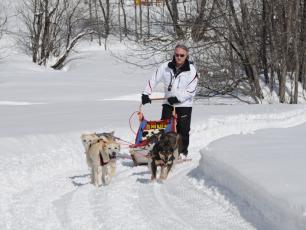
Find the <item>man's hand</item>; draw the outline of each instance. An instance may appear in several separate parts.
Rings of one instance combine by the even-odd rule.
[[[169,96],[168,101],[170,105],[176,104],[181,102],[176,98],[178,97],[170,97]]]
[[[144,105],[148,103],[151,103],[151,100],[148,95],[142,94],[141,101],[142,101],[142,105]]]

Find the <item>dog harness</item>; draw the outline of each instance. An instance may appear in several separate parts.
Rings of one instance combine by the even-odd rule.
[[[109,159],[111,160],[107,161],[104,161],[102,154],[101,150],[100,152],[99,150],[100,164],[102,166],[107,165],[109,162],[110,161],[117,158],[116,157],[116,156],[109,155]]]
[[[108,161],[104,161],[103,158],[101,151],[99,153],[100,161],[100,165],[103,166],[108,164],[110,162]]]

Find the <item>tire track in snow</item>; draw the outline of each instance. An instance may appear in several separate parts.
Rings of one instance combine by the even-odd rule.
[[[196,181],[201,178],[189,178],[186,176],[191,170],[196,168],[196,165],[193,161],[193,167],[182,167],[181,172],[172,171],[172,175],[161,189],[158,193],[161,197],[156,196],[160,202],[168,203],[168,210],[171,206],[171,210],[183,219],[186,214],[179,210],[184,209],[184,205],[177,205],[188,201],[189,197],[182,199],[185,195],[194,196],[190,201],[194,206],[191,207],[192,210],[200,210],[201,206],[200,203],[203,203],[203,208],[209,208],[205,211],[199,211],[196,216],[193,214],[185,218],[187,225],[191,226],[195,229],[205,226],[205,229],[254,229],[254,227],[247,223],[240,215],[238,210],[227,202],[224,198],[219,199],[221,195],[215,191],[212,193],[209,188],[202,184],[200,188],[196,188]],[[288,112],[284,112],[280,114],[243,114],[236,116],[223,117],[219,119],[211,119],[198,128],[194,130],[199,138],[194,138],[193,143],[195,143],[193,147],[195,154],[199,149],[208,145],[209,143],[222,137],[234,134],[252,132],[256,130],[267,128],[285,128],[301,124],[306,122],[306,109],[299,109]],[[212,213],[219,213],[220,216],[224,215],[219,225],[220,219],[214,216],[209,214],[209,210],[214,210],[215,206],[218,208]],[[197,195],[195,191],[201,192],[201,199],[197,199]],[[241,126],[237,126],[235,120],[239,120]],[[220,205],[214,206],[212,203],[217,203]],[[203,219],[209,220],[203,223]],[[188,189],[182,188],[184,185]],[[204,217],[198,219],[194,217]],[[187,184],[188,178],[190,182]],[[185,204],[185,208],[189,206]],[[184,176],[179,176],[181,174]]]
[[[169,176],[168,180],[161,184],[156,182],[144,187],[141,193],[144,194],[139,201],[139,205],[145,203],[146,205],[142,207],[144,215],[148,217],[154,217],[158,216],[160,217],[156,222],[152,221],[151,226],[153,223],[156,229],[205,229],[209,230],[214,229],[222,230],[235,229],[254,229],[250,224],[246,222],[232,206],[221,199],[217,199],[210,196],[209,192],[204,193],[196,189],[193,184],[189,181],[187,174],[191,168],[195,167],[195,162],[191,165],[187,162],[184,164],[176,166]]]
[[[184,165],[177,170],[161,189],[160,194],[165,197],[162,199],[165,200],[168,206],[185,224],[187,226],[191,229],[221,229],[219,230],[228,229],[233,229],[237,230],[248,229],[255,229],[242,218],[237,210],[229,203],[226,200],[219,197],[219,194],[212,194],[208,192],[209,188],[203,186],[201,190],[195,189],[194,185],[190,180],[186,174],[186,172],[195,167],[195,163],[193,166],[188,165]]]
[[[47,181],[42,181],[31,188],[12,195],[10,208],[8,211],[13,219],[10,220],[11,225],[8,229],[14,229],[25,230],[32,229],[30,230],[51,229],[61,229],[62,226],[57,217],[56,212],[56,208],[54,207],[52,202],[57,199],[57,198],[71,189],[71,185],[67,183],[67,177],[57,177]]]
[[[63,225],[64,229],[79,230],[97,229],[98,223],[95,221],[94,212],[90,201],[92,196],[95,192],[91,186],[87,185],[78,188],[78,189],[68,193],[63,196],[58,200],[54,202],[57,208],[57,215],[61,221]]]

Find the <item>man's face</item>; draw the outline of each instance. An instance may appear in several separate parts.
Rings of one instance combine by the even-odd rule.
[[[181,48],[177,48],[176,47],[175,52],[174,54],[177,66],[179,66],[183,65],[186,59],[188,54],[187,55],[187,51]]]

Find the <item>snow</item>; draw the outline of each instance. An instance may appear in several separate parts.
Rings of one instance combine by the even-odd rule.
[[[220,187],[223,193],[231,192],[232,200],[240,206],[248,206],[252,215],[246,214],[248,219],[261,229],[305,229],[306,225],[305,211],[306,203],[306,187],[302,180],[306,175],[305,165],[304,146],[301,138],[305,132],[305,127],[306,112],[305,108],[301,108],[294,113],[288,112],[278,114],[264,120],[264,114],[253,118],[246,119],[246,116],[237,116],[237,121],[230,120],[234,123],[238,124],[243,120],[249,123],[232,130],[233,133],[239,133],[239,128],[246,134],[242,135],[240,134],[218,139],[210,143],[207,147],[201,150],[201,158],[198,169],[202,172],[200,173],[196,171],[197,175],[201,174],[207,181],[213,182],[214,186]],[[258,128],[259,117],[263,120],[262,125],[266,125],[267,130],[253,132],[254,126]],[[302,124],[293,128],[279,129],[272,129],[272,127],[280,127],[284,128],[289,126]],[[220,122],[223,126],[227,126],[226,122]],[[259,217],[260,214],[264,218]]]
[[[113,52],[124,53],[124,47],[117,43],[110,45],[112,52],[91,44],[85,42],[79,46],[79,53],[74,53],[64,71],[57,71],[32,64],[29,57],[17,53],[13,53],[0,61],[0,178],[0,229],[184,229],[305,229],[306,216],[305,205],[306,197],[304,180],[306,157],[303,150],[306,127],[306,105],[286,105],[276,104],[248,105],[229,98],[207,99],[199,99],[195,101],[193,112],[190,149],[191,162],[176,165],[165,183],[151,183],[148,168],[144,166],[134,167],[130,159],[127,146],[123,144],[121,156],[118,160],[117,173],[110,185],[96,188],[91,184],[80,135],[85,132],[102,132],[115,130],[115,135],[129,142],[133,142],[134,136],[129,127],[129,119],[132,113],[139,109],[140,94],[154,69],[144,69],[121,62],[113,56]],[[141,108],[146,116],[150,119],[160,119],[161,102],[154,102]],[[137,128],[137,119],[132,117],[132,128]],[[163,97],[162,93],[156,91],[155,97]]]

